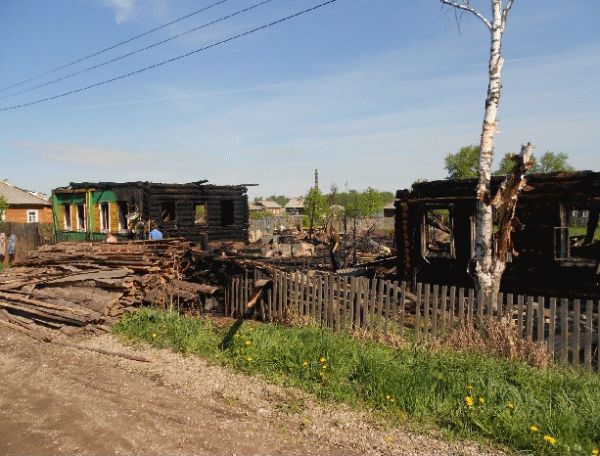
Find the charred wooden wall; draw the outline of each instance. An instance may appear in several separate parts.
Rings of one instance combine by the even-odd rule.
[[[517,206],[516,215],[524,228],[513,234],[514,246],[519,255],[509,262],[503,278],[502,289],[509,291],[545,294],[551,292],[571,296],[600,297],[600,254],[595,257],[593,253],[586,258],[573,258],[557,259],[555,249],[555,228],[565,226],[568,211],[576,207],[589,209],[593,214],[600,206],[600,172],[581,172],[532,175],[528,177],[529,190],[521,195]],[[398,248],[398,273],[405,280],[464,286],[473,286],[471,271],[474,254],[474,219],[476,208],[475,190],[477,181],[472,180],[448,180],[415,184],[411,190],[401,190],[396,193],[396,244]],[[422,249],[422,227],[426,207],[437,204],[451,205],[453,213],[453,229],[455,253],[454,258],[425,258]],[[503,178],[495,177],[492,183],[493,193],[497,190]],[[596,241],[597,250],[591,250],[600,252],[600,241]]]

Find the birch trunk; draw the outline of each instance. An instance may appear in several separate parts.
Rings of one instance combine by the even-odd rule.
[[[477,202],[476,235],[476,287],[486,295],[498,290],[500,286],[500,279],[505,268],[505,262],[493,261],[492,254],[493,216],[491,201],[491,171],[494,147],[494,138],[497,127],[497,117],[501,91],[501,76],[503,61],[501,51],[503,28],[501,0],[492,0],[491,44],[489,66],[489,80],[481,138],[478,168]]]

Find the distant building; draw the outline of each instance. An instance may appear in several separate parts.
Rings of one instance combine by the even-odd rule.
[[[303,215],[304,213],[304,198],[291,198],[285,206],[285,210],[288,214],[293,215]]]
[[[52,206],[48,199],[43,197],[43,194],[30,192],[16,187],[6,180],[0,181],[0,196],[4,197],[9,207],[2,213],[0,213],[0,220],[9,222],[24,223],[52,223]]]
[[[283,211],[283,208],[276,201],[268,200],[263,200],[257,203],[256,202],[256,206],[260,206],[266,213],[277,216],[281,215]]]
[[[383,211],[384,217],[395,217],[395,210],[396,210],[394,201],[384,206]]]

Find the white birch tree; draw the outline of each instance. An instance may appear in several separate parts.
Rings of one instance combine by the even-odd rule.
[[[492,162],[494,149],[494,137],[497,130],[498,109],[501,93],[501,79],[504,60],[502,56],[502,39],[506,28],[508,16],[515,0],[488,0],[491,4],[491,19],[473,7],[470,0],[440,0],[442,4],[449,6],[456,11],[468,13],[479,19],[489,31],[491,43],[488,72],[488,87],[480,143],[480,152],[478,162],[478,169],[476,231],[476,258],[475,275],[477,288],[487,295],[499,290],[500,282],[506,263],[506,251],[499,249],[493,254],[493,205],[512,200],[515,205],[518,194],[525,186],[524,175],[518,176],[518,170],[513,176],[518,185],[512,188],[513,194],[504,198],[492,198],[491,191]],[[531,144],[522,147],[520,158],[523,165],[521,169],[528,169],[531,152]],[[512,222],[505,227],[509,232],[499,233],[499,239],[508,236],[510,246],[510,233],[513,229]],[[508,212],[514,217],[514,208]]]

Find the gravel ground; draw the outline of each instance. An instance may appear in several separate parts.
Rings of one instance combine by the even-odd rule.
[[[304,393],[270,384],[257,377],[252,377],[210,364],[199,358],[151,348],[124,346],[112,335],[70,337],[69,341],[82,345],[143,356],[153,361],[147,363],[36,341],[0,326],[0,455],[94,454],[177,455],[475,455],[499,453],[470,443],[448,442],[429,434],[417,434],[401,428],[386,428],[372,415],[341,406],[317,403]]]

